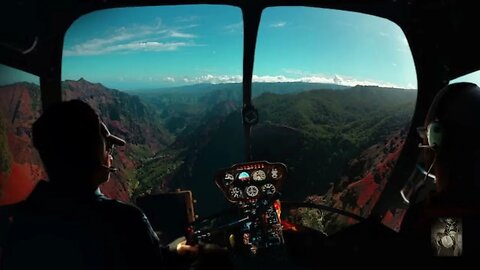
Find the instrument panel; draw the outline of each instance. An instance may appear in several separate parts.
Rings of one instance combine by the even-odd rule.
[[[262,197],[268,197],[275,194],[285,179],[287,174],[286,166],[282,163],[270,163],[266,161],[256,161],[258,162],[243,163],[234,165],[230,168],[219,171],[215,176],[215,181],[217,185],[223,192],[226,198],[232,202],[252,202]]]

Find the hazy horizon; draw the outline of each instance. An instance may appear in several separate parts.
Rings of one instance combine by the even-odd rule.
[[[191,84],[168,86],[160,86],[148,88],[126,89],[111,87],[101,82],[91,81],[82,77],[77,79],[69,79],[63,80],[60,82],[73,81],[77,81],[84,80],[92,84],[101,84],[106,88],[112,90],[117,90],[122,92],[131,93],[143,91],[166,90],[181,88],[192,87],[202,85],[224,85],[243,84],[243,82],[224,82],[218,83],[204,82]],[[418,90],[414,88],[405,88],[385,86],[373,85],[354,85],[352,86],[333,83],[309,82],[297,81],[273,82],[258,82],[254,81],[252,85],[259,84],[292,84],[299,83],[303,84],[322,85],[334,85],[346,87],[346,88],[358,86],[371,87],[378,87],[388,89],[388,88],[408,90]],[[32,83],[38,86],[40,85],[38,78],[30,74],[26,74],[26,76],[32,76],[32,79],[28,79],[11,81],[0,81],[0,87],[6,86],[19,83]]]
[[[62,79],[75,79],[82,77],[90,81],[101,82],[109,87],[129,90],[188,85],[200,83],[238,83],[243,81],[243,21],[240,9],[232,6],[212,5],[168,6],[106,9],[87,14],[75,21],[65,35]],[[373,85],[402,88],[416,88],[415,68],[407,40],[399,27],[386,19],[364,14],[330,9],[299,7],[274,7],[263,10],[256,47],[253,82],[296,82],[329,83],[348,86],[361,85]]]

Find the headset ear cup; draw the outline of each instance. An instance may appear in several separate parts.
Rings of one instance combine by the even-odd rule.
[[[431,147],[435,147],[437,148],[441,146],[443,135],[443,129],[442,125],[437,121],[433,121],[435,122],[430,123],[427,128],[427,135],[428,145]]]

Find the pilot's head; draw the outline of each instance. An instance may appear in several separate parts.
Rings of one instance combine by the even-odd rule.
[[[434,168],[434,172],[437,177],[437,190],[441,192],[454,190],[458,191],[467,190],[480,189],[480,88],[476,85],[472,83],[455,83],[447,86],[440,91],[436,96],[430,108],[425,121],[425,128],[427,131],[427,137],[426,142],[433,151],[427,151],[430,155],[435,156],[436,160]],[[433,160],[432,156],[428,159]]]
[[[87,104],[79,100],[72,100],[51,105],[39,118],[33,125],[32,131],[33,143],[37,149],[43,162],[51,183],[64,187],[86,189],[95,189],[102,183],[108,180],[112,158],[108,151],[115,145],[124,145],[124,141],[115,136],[111,135],[107,128],[101,121],[93,109]]]

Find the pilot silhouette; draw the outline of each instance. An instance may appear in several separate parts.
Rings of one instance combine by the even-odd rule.
[[[166,248],[160,247],[158,239],[143,212],[135,206],[108,198],[99,191],[99,185],[109,180],[110,173],[113,172],[111,151],[114,145],[124,145],[125,141],[111,134],[90,106],[78,99],[51,105],[32,126],[33,143],[39,153],[49,177],[49,181],[40,181],[28,198],[16,206],[3,255],[2,269],[142,269],[146,268],[163,269],[175,255]]]
[[[430,165],[431,171],[436,176],[436,190],[425,200],[412,206],[407,212],[402,225],[402,231],[411,242],[412,254],[424,256],[426,255],[447,256],[473,255],[473,251],[479,248],[474,246],[480,239],[478,231],[480,212],[480,151],[480,89],[477,85],[470,83],[456,83],[451,84],[440,90],[433,101],[425,120],[425,124],[421,133],[424,141],[421,146],[425,153],[425,158]]]

